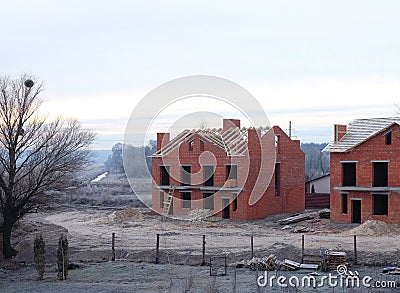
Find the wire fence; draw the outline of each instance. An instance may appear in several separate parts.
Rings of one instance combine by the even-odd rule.
[[[175,231],[149,234],[132,238],[129,232],[122,231],[116,232],[111,232],[100,235],[97,247],[80,248],[90,255],[90,251],[101,251],[107,260],[114,258],[118,260],[138,261],[142,262],[197,265],[208,264],[212,256],[228,255],[235,256],[235,261],[246,260],[256,257],[264,257],[274,253],[280,260],[288,259],[298,262],[302,262],[304,255],[318,255],[321,249],[345,252],[348,265],[387,266],[400,266],[400,250],[384,250],[387,239],[379,237],[375,239],[352,236],[343,237],[308,235],[298,235],[297,240],[293,241],[293,237],[287,238],[283,237],[276,242],[272,241],[267,235],[237,235],[237,237],[230,235],[212,235],[192,233],[179,234]],[[228,258],[228,263],[233,263],[232,259]]]
[[[288,242],[284,240],[269,247],[263,243],[266,238],[252,235],[239,238],[247,240],[239,243],[231,241],[231,237],[200,234],[181,235],[173,232],[154,233],[151,243],[127,240],[124,234],[114,234],[114,242],[112,234],[108,234],[110,257],[115,250],[115,261],[142,261],[161,264],[180,264],[196,266],[209,266],[210,275],[215,277],[224,276],[232,288],[232,292],[248,292],[244,290],[248,284],[252,284],[252,292],[311,292],[367,292],[398,292],[400,285],[400,275],[382,274],[384,265],[396,265],[400,256],[398,251],[390,253],[379,252],[378,247],[382,248],[385,242],[384,238],[378,238],[368,244],[363,238],[351,236],[337,238],[312,235],[298,235],[298,243]],[[339,276],[336,270],[325,272],[318,270],[315,274],[315,284],[310,283],[302,284],[303,277],[309,278],[310,269],[306,272],[285,270],[265,272],[256,270],[252,273],[249,269],[244,270],[238,270],[237,263],[243,260],[249,260],[253,257],[260,258],[275,253],[281,261],[285,258],[301,262],[304,256],[312,254],[318,254],[321,248],[346,252],[346,263],[349,273],[355,272],[359,276],[358,283],[346,283],[348,279],[337,279],[337,284],[325,282],[322,287],[317,286],[322,282],[322,276]],[[287,283],[289,279],[297,278],[298,284],[283,286],[276,281],[278,277],[284,278]],[[366,288],[362,282],[367,275],[371,280]],[[266,278],[269,283],[264,286],[260,279]],[[377,246],[377,251],[371,252],[371,245]],[[142,250],[145,243],[149,249]]]
[[[180,230],[167,231],[143,229],[143,233],[132,235],[133,230],[113,226],[106,232],[98,234],[98,230],[89,230],[83,238],[81,233],[75,239],[73,230],[68,235],[70,261],[110,261],[114,260],[116,264],[124,262],[145,262],[150,264],[185,265],[190,265],[194,268],[202,268],[200,273],[208,278],[217,277],[217,284],[227,284],[232,288],[229,292],[328,292],[371,292],[396,292],[397,288],[353,288],[327,285],[322,288],[281,287],[275,280],[272,285],[262,286],[256,284],[260,277],[264,277],[264,271],[252,271],[247,268],[243,269],[237,268],[236,264],[241,261],[264,257],[275,254],[279,260],[288,259],[297,262],[302,262],[303,257],[309,255],[318,255],[321,248],[346,252],[346,262],[349,271],[359,271],[361,277],[370,276],[375,283],[388,284],[395,282],[396,286],[400,286],[399,276],[387,274],[382,274],[384,266],[399,266],[400,250],[383,251],[387,241],[395,241],[397,238],[375,237],[364,237],[324,235],[282,233],[282,237],[276,241],[276,235],[263,235],[250,231],[238,235],[227,233],[198,233],[198,230]],[[280,270],[267,272],[268,278],[281,276],[287,280],[294,277],[308,276],[309,271],[303,272],[299,270],[293,271]],[[190,282],[191,277],[189,273],[182,275],[181,271],[174,278],[180,278],[184,281]],[[316,276],[317,280],[330,273],[336,274],[335,269],[325,273],[318,269]],[[52,243],[46,242],[46,248],[56,249],[56,242]]]

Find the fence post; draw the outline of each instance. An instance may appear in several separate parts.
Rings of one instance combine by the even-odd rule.
[[[115,233],[112,233],[112,261],[115,261]]]
[[[357,238],[356,240],[357,236],[355,234],[354,237],[354,265],[357,265]]]
[[[159,262],[159,238],[160,234],[157,234],[156,243],[156,258],[155,263],[158,264]]]
[[[305,242],[305,237],[303,233],[302,238],[302,251],[301,256],[302,254],[301,259],[303,263],[304,258],[304,254]]]
[[[254,256],[254,242],[253,235],[251,235],[251,258],[255,257]]]
[[[2,237],[3,233],[2,235],[3,231],[1,226],[0,229],[0,263],[3,259],[3,235]]]
[[[202,261],[201,265],[205,265],[206,264],[205,261],[205,255],[206,243],[206,239],[205,241],[206,236],[204,234],[203,236],[202,251]]]

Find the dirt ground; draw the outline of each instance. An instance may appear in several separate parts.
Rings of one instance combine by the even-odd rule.
[[[262,256],[271,251],[280,251],[287,254],[281,256],[298,261],[301,256],[301,234],[285,230],[275,221],[283,215],[270,217],[266,219],[253,221],[234,221],[214,219],[210,221],[193,222],[174,220],[164,220],[160,217],[151,215],[149,211],[144,208],[138,208],[122,210],[128,215],[124,222],[124,216],[118,216],[121,210],[116,210],[92,208],[73,208],[69,207],[55,211],[43,212],[26,217],[17,228],[16,233],[24,236],[15,239],[15,248],[20,251],[15,260],[21,262],[31,263],[33,259],[32,252],[32,245],[35,235],[42,234],[48,247],[49,259],[51,250],[55,251],[58,238],[61,233],[67,233],[70,245],[72,259],[79,261],[102,261],[111,259],[111,242],[112,232],[116,235],[115,246],[117,259],[152,262],[155,258],[156,235],[160,233],[160,244],[161,262],[180,264],[195,264],[201,262],[202,246],[202,236],[206,235],[206,250],[207,256],[229,253],[239,259],[249,256],[251,237],[254,236],[254,245],[255,255]],[[400,238],[398,234],[381,236],[358,236],[357,240],[358,258],[359,263],[367,265],[396,265],[395,260],[400,258],[399,242]],[[314,227],[315,232],[305,233],[305,251],[313,251],[321,248],[336,249],[347,251],[349,260],[353,258],[353,236],[342,232],[353,227],[332,227],[327,219],[323,219],[316,223],[307,223],[308,226]],[[292,226],[304,226],[304,222]]]
[[[354,260],[352,231],[357,228],[351,225],[332,226],[327,219],[297,223],[284,230],[276,221],[289,215],[275,215],[262,220],[248,221],[232,221],[213,218],[203,221],[195,222],[166,219],[154,215],[130,192],[125,178],[108,176],[94,186],[84,186],[64,194],[54,193],[52,204],[49,208],[36,214],[32,214],[21,220],[14,230],[13,244],[19,253],[12,262],[24,265],[16,270],[5,269],[0,270],[0,292],[24,292],[28,287],[31,292],[52,292],[56,291],[87,292],[232,292],[232,271],[229,277],[220,277],[216,279],[218,290],[211,291],[214,278],[210,278],[208,266],[199,266],[202,261],[202,236],[206,235],[206,263],[213,256],[228,255],[228,264],[232,270],[234,262],[251,258],[250,239],[254,236],[254,255],[259,257],[275,253],[279,259],[301,260],[301,234],[291,232],[295,227],[304,226],[311,227],[313,232],[305,233],[305,251],[309,252],[324,248],[346,251],[350,264]],[[383,266],[399,266],[400,252],[398,227],[390,227],[390,232],[379,236],[357,236],[358,263],[364,266],[376,266],[380,272]],[[70,250],[70,260],[84,266],[78,270],[71,271],[70,279],[66,282],[55,281],[55,258],[58,239],[61,233],[68,235]],[[37,234],[42,234],[46,243],[46,257],[48,268],[45,281],[40,282],[35,281],[35,272],[33,266],[33,240]],[[254,272],[247,269],[240,269],[239,285],[244,287],[236,292],[257,292]],[[150,199],[150,180],[141,179],[134,181],[143,199]],[[160,265],[154,265],[156,238],[156,234],[160,235]],[[115,233],[115,250],[117,262],[110,263],[112,254],[111,245],[111,233]],[[184,290],[194,277],[197,285],[188,290]],[[107,186],[113,191],[107,196]],[[316,214],[317,210],[306,211]]]
[[[0,292],[8,293],[21,292],[39,292],[43,293],[64,292],[106,293],[111,292],[117,292],[121,293],[128,292],[150,293],[154,292],[171,293],[179,292],[196,293],[225,293],[277,292],[398,292],[400,285],[399,276],[380,274],[381,270],[369,267],[353,267],[352,270],[360,274],[361,279],[367,276],[372,278],[371,287],[375,281],[393,283],[385,289],[358,287],[349,288],[343,287],[332,287],[327,282],[325,287],[315,288],[311,286],[285,287],[281,287],[274,281],[271,286],[258,286],[257,279],[261,276],[265,276],[265,272],[254,271],[244,268],[227,267],[226,275],[210,276],[209,266],[195,266],[164,264],[155,264],[118,261],[110,262],[84,264],[78,269],[70,271],[68,281],[57,281],[55,267],[48,267],[43,281],[36,281],[36,273],[33,265],[25,266],[17,270],[6,270],[0,271]],[[268,272],[267,277],[269,281],[273,276],[283,276],[288,279],[294,276],[300,279],[316,272],[308,270],[293,271]],[[317,281],[330,274],[321,272],[316,277]],[[336,272],[331,274],[337,276]]]

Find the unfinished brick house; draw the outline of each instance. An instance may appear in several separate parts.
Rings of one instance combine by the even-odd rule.
[[[253,128],[240,128],[240,120],[230,119],[223,119],[223,128],[215,129],[185,130],[170,141],[170,133],[157,133],[157,151],[152,157],[152,174],[153,178],[152,205],[154,212],[159,214],[180,215],[188,214],[191,210],[201,208],[210,209],[215,216],[225,218],[246,220],[263,218],[269,215],[286,212],[300,212],[304,210],[305,200],[304,180],[305,176],[305,157],[300,148],[300,141],[289,138],[279,126],[274,126],[272,131],[269,127]],[[266,146],[269,162],[271,167],[270,178],[259,178],[267,184],[259,195],[260,199],[254,204],[249,203],[252,190],[257,192],[256,181],[259,174],[261,158],[261,144],[271,144]],[[276,152],[276,163],[274,160]]]
[[[348,125],[334,125],[334,141],[323,150],[330,153],[330,178],[331,194],[330,199],[331,221],[341,223],[361,223],[367,220],[377,220],[400,224],[400,131],[399,127],[400,117],[392,118],[357,119]]]

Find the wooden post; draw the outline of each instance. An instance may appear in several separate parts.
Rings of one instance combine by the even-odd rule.
[[[158,264],[159,262],[159,238],[160,234],[157,234],[156,243],[156,258],[155,263]]]
[[[253,234],[251,237],[251,258],[255,257],[254,256],[254,243]]]
[[[201,265],[205,265],[206,264],[205,261],[205,257],[206,241],[206,237],[207,236],[203,235],[203,239],[202,250],[202,261]]]
[[[115,233],[112,233],[112,261],[115,261]]]
[[[304,255],[305,241],[305,237],[303,233],[302,238],[302,258],[301,256],[302,263],[304,259]]]
[[[2,227],[0,227],[0,263],[3,259],[3,234]]]
[[[354,265],[357,265],[357,238],[356,240],[357,236],[355,234],[354,237]]]

